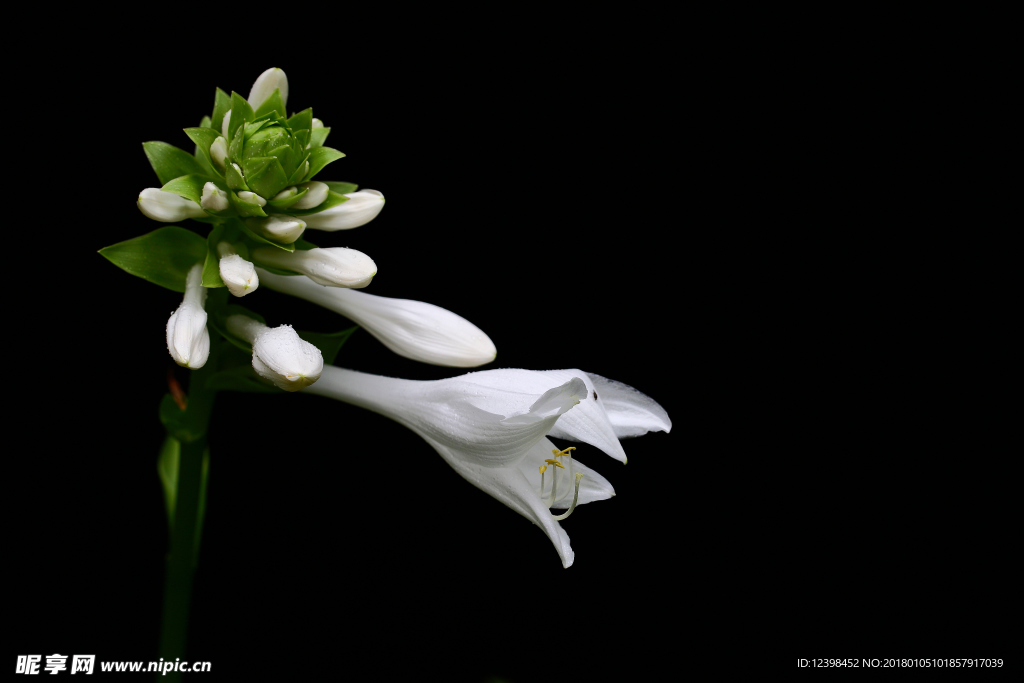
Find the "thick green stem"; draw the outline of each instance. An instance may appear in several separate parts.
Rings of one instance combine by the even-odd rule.
[[[160,648],[160,656],[166,662],[174,662],[177,657],[184,660],[192,587],[202,521],[200,512],[203,475],[203,461],[206,448],[206,433],[215,393],[205,389],[207,376],[212,371],[205,367],[192,373],[187,408],[182,414],[182,424],[188,427],[171,434],[180,440],[180,452],[173,520],[166,577]],[[180,679],[180,672],[171,672],[161,680],[170,681]],[[181,438],[184,433],[189,439]]]

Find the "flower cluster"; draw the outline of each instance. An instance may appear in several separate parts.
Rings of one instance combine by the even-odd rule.
[[[307,230],[336,231],[365,225],[383,208],[383,194],[347,183],[313,180],[320,171],[344,154],[324,145],[330,130],[307,109],[287,116],[288,82],[282,69],[268,69],[256,80],[247,98],[217,89],[212,113],[197,127],[184,130],[195,146],[193,154],[163,142],[146,142],[143,147],[162,185],[141,191],[137,204],[144,216],[163,223],[194,220],[207,235],[177,226],[165,226],[143,236],[104,248],[100,253],[126,271],[185,295],[166,325],[167,348],[175,363],[193,370],[204,367],[214,356],[208,322],[220,337],[248,353],[245,367],[217,358],[217,389],[306,391],[377,411],[408,427],[425,439],[460,475],[543,528],[567,568],[574,560],[568,537],[559,524],[579,505],[615,495],[609,482],[565,450],[554,448],[548,436],[590,444],[625,463],[626,457],[618,438],[671,428],[667,413],[655,402],[630,387],[583,371],[490,370],[427,383],[373,376],[332,366],[333,359],[349,331],[332,334],[296,332],[289,324],[271,328],[259,314],[230,302],[264,287],[316,303],[349,318],[397,354],[422,362],[453,367],[474,367],[493,361],[497,351],[486,334],[461,316],[424,302],[375,296],[357,290],[368,286],[378,269],[372,258],[352,248],[319,248],[305,239]],[[568,510],[556,516],[551,508]]]

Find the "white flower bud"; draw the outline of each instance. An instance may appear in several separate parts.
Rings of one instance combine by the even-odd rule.
[[[311,181],[298,186],[299,190],[304,189],[308,189],[307,193],[291,207],[299,210],[312,209],[324,202],[328,196],[329,188],[325,183],[317,181]]]
[[[279,243],[290,244],[300,237],[306,228],[306,223],[302,220],[288,215],[274,215],[264,219],[250,222],[250,225],[255,225],[257,230],[265,237]]]
[[[275,89],[279,89],[282,103],[286,105],[288,96],[288,82],[284,71],[279,68],[272,68],[263,72],[253,84],[248,101],[254,110],[258,109],[272,94]]]
[[[272,329],[255,320],[242,315],[233,315],[227,319],[226,324],[229,332],[249,342],[253,349],[253,369],[261,376],[285,391],[296,391],[312,384],[319,378],[323,370],[323,359],[320,350],[315,346],[301,339],[291,327],[286,324]]]
[[[266,199],[255,193],[250,191],[241,191],[237,193],[240,200],[244,202],[257,205],[261,207],[266,206]]]
[[[217,248],[220,256],[219,265],[219,270],[221,277],[231,294],[237,297],[242,297],[257,290],[259,284],[259,280],[255,270],[254,264],[244,259],[235,252],[231,245],[226,242],[220,242]]]
[[[309,228],[327,231],[332,231],[355,228],[367,223],[379,214],[384,204],[383,194],[375,190],[362,190],[352,193],[346,194],[348,201],[315,214],[303,216]]]
[[[154,220],[165,222],[174,222],[187,219],[207,216],[206,212],[195,202],[173,193],[164,191],[157,188],[147,188],[141,192],[137,203],[140,210],[145,216]]]
[[[231,115],[231,110],[228,110],[224,115],[221,130],[222,135],[226,140],[229,136],[229,133],[230,127],[229,127]]]
[[[319,285],[330,287],[363,288],[368,285],[377,271],[377,267],[371,258],[363,253],[353,249],[343,248],[316,248],[308,250],[297,250],[291,253],[270,247],[256,249],[253,253],[253,258],[262,265],[267,265],[303,274]]]
[[[213,182],[207,182],[204,186],[200,204],[201,208],[208,211],[222,211],[230,208],[230,203],[225,193],[218,188]]]
[[[318,118],[313,117],[315,118],[312,118],[312,129],[323,128],[324,126],[323,122]]]
[[[226,139],[224,136],[218,136],[211,145],[210,150],[210,154],[213,161],[222,169],[225,167],[226,161],[228,154],[228,149]],[[230,111],[225,115],[225,120],[230,113]]]
[[[166,331],[167,346],[171,356],[177,364],[194,369],[202,368],[209,356],[210,340],[206,326],[207,316],[204,307],[207,290],[201,286],[203,265],[198,263],[189,271],[186,281],[186,290],[182,304],[172,313],[168,321]]]

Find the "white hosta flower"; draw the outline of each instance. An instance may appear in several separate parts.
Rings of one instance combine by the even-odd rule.
[[[302,184],[297,187],[298,191],[304,189],[308,190],[306,194],[294,204],[291,208],[304,210],[314,208],[322,203],[328,198],[329,186],[325,183],[317,181],[310,181],[310,182]]]
[[[207,182],[204,186],[200,204],[201,208],[208,211],[222,211],[230,208],[230,203],[226,193],[221,190],[213,182]]]
[[[167,346],[170,354],[177,364],[194,369],[201,368],[208,359],[210,347],[210,337],[206,327],[207,315],[204,308],[207,291],[201,284],[203,265],[198,263],[190,269],[186,279],[186,289],[182,304],[171,314],[166,327]]]
[[[340,204],[317,213],[304,216],[308,228],[326,231],[332,231],[349,229],[361,226],[369,222],[379,214],[383,207],[385,201],[382,193],[375,190],[362,190],[344,195],[348,200]]]
[[[257,248],[253,253],[253,258],[262,265],[266,265],[303,274],[319,285],[331,287],[361,288],[367,286],[377,272],[377,267],[370,257],[354,249],[342,248],[318,248],[289,252],[271,247]]]
[[[254,83],[247,101],[255,111],[266,99],[270,97],[275,89],[279,89],[282,103],[286,105],[289,92],[287,77],[281,68],[271,68],[263,72]]]
[[[165,222],[175,222],[191,218],[206,217],[206,212],[195,202],[173,193],[156,188],[147,188],[140,193],[137,204],[141,212],[150,219]]]
[[[253,350],[253,367],[259,375],[285,391],[296,391],[312,384],[319,379],[324,368],[322,354],[316,346],[301,339],[295,331],[288,325],[271,328],[251,318],[241,315],[233,315],[227,318],[226,324],[229,332],[249,342]]]
[[[244,259],[226,242],[220,242],[217,247],[220,256],[219,265],[219,272],[221,277],[231,294],[237,297],[241,297],[256,291],[259,285],[259,279],[256,273],[254,264]]]
[[[304,220],[286,215],[273,215],[267,218],[249,223],[266,238],[284,244],[289,244],[300,238],[307,226]]]
[[[410,300],[386,298],[348,289],[321,286],[302,276],[279,276],[258,268],[257,272],[263,284],[275,290],[305,299],[341,314],[363,327],[392,351],[402,356],[425,363],[457,367],[474,367],[494,360],[496,353],[495,345],[484,332],[462,317],[432,304]]]
[[[559,524],[577,505],[609,498],[615,493],[608,481],[570,455],[570,449],[559,452],[546,437],[550,435],[590,443],[616,458],[625,459],[615,434],[617,429],[633,434],[672,428],[666,413],[658,404],[628,386],[577,370],[539,371],[506,369],[471,373],[458,377],[434,381],[416,381],[381,377],[328,366],[317,384],[305,390],[309,393],[335,398],[382,414],[411,429],[429,443],[461,476],[540,526],[555,546],[565,568],[573,564],[574,554],[567,535]],[[549,511],[552,507],[569,511],[556,517]],[[595,399],[596,391],[605,395]]]

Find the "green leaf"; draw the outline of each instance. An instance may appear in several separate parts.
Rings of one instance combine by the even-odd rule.
[[[210,148],[214,140],[221,135],[219,132],[209,127],[200,127],[198,128],[187,128],[183,130],[196,145],[196,154],[205,164],[208,169],[214,169],[215,165],[210,154]],[[210,174],[208,170],[206,174]]]
[[[198,204],[201,201],[204,187],[207,182],[212,182],[226,192],[226,189],[223,182],[218,179],[205,175],[190,174],[176,178],[165,184],[161,189],[165,191],[173,193],[191,200]]]
[[[127,272],[174,291],[184,293],[187,274],[193,265],[206,261],[206,241],[195,233],[177,226],[166,226],[141,236],[100,249],[100,254]]]
[[[228,188],[238,191],[249,191],[249,188],[241,174],[234,163],[228,163],[225,168],[225,180]]]
[[[261,104],[254,114],[256,119],[270,112],[275,112],[282,117],[287,117],[285,107],[279,89],[275,89],[273,93]]]
[[[358,185],[352,183],[335,181],[321,181],[328,185],[330,191],[343,195],[357,191]]]
[[[258,203],[246,201],[240,198],[236,192],[232,191],[227,194],[234,210],[242,217],[259,217],[266,218],[267,216],[263,209]]]
[[[330,127],[321,127],[311,129],[311,135],[309,143],[312,148],[322,147],[331,129]]]
[[[219,271],[219,262],[220,258],[216,248],[217,244],[224,239],[226,228],[225,224],[218,224],[211,231],[207,239],[207,251],[202,278],[202,286],[209,288],[217,288],[226,286],[221,277]]]
[[[283,199],[272,199],[268,200],[268,205],[279,210],[288,208],[298,201],[305,195],[308,193],[308,188],[304,188],[291,197]]]
[[[159,477],[163,487],[169,523],[172,530],[176,499],[180,457],[180,442],[172,436],[168,435],[165,439],[158,456],[157,467]]]
[[[272,198],[287,186],[287,177],[277,158],[270,155],[270,157],[249,158],[242,161],[242,166],[245,179],[251,190],[265,198]]]
[[[294,244],[295,248],[299,250],[308,250],[320,247],[300,237]]]
[[[243,232],[251,239],[261,245],[271,245],[289,252],[294,252],[294,243],[290,244],[281,244],[268,239],[260,235],[243,222],[241,225]]]
[[[349,200],[346,196],[329,191],[327,199],[316,207],[306,210],[289,210],[288,214],[294,216],[299,217],[317,213],[342,203]]]
[[[301,331],[296,332],[302,339],[317,346],[321,351],[325,365],[332,365],[341,347],[358,328],[358,325],[335,333],[320,333]]]
[[[286,122],[289,129],[293,131],[293,133],[300,130],[312,128],[312,108],[308,108],[290,116]]]
[[[203,170],[198,161],[186,151],[164,142],[157,141],[143,142],[144,151],[159,179],[162,185],[178,177],[190,174],[202,174]]]
[[[216,88],[215,103],[212,116],[211,127],[218,131],[222,129],[223,118],[227,111],[231,110],[231,99],[226,92],[219,88]]]
[[[200,417],[194,413],[197,411],[181,410],[170,393],[164,395],[159,408],[159,417],[169,435],[181,442],[191,443],[203,437],[206,432],[206,425]]]
[[[235,133],[242,124],[253,122],[255,118],[253,110],[247,101],[240,95],[236,92],[232,92],[231,97],[231,117],[229,123],[229,138],[233,141],[235,137]]]
[[[317,173],[330,163],[345,156],[343,153],[335,149],[327,147],[318,147],[310,150],[310,154],[309,159],[310,167],[308,172],[304,179],[304,182],[313,179]]]
[[[303,182],[303,178],[307,175],[309,166],[307,164],[309,157],[309,153],[306,153],[302,158],[302,160],[297,165],[295,170],[289,179],[288,184],[291,185],[296,185]]]

